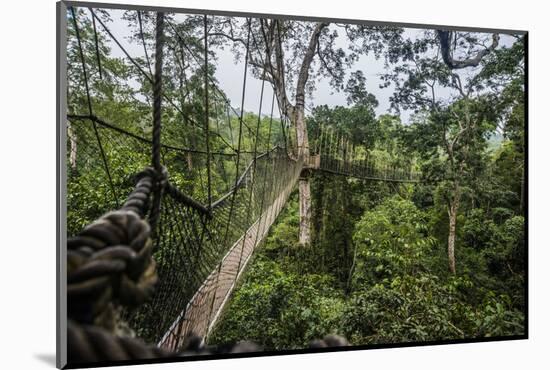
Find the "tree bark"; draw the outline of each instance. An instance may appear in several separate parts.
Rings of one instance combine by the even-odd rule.
[[[300,220],[299,237],[299,241],[300,245],[305,246],[309,245],[311,241],[311,199],[310,184],[309,177],[304,177],[299,179],[299,206]]]
[[[75,133],[70,124],[71,123],[68,123],[67,128],[68,128],[67,132],[69,137],[70,149],[69,160],[72,172],[77,170],[77,138]]]
[[[187,154],[186,152],[186,158],[188,170],[191,171],[193,170],[193,166],[192,155],[189,151]]]
[[[303,246],[308,246],[311,242],[311,200],[310,177],[309,171],[305,170],[299,180],[299,214],[300,218],[299,231],[299,244]],[[306,123],[305,122],[303,96],[301,104],[298,104],[299,98],[297,97],[296,109],[294,110],[295,116],[295,123],[297,131],[297,135],[298,157],[305,163],[309,163],[309,146]]]
[[[318,245],[321,239],[321,234],[323,225],[324,213],[324,199],[325,179],[321,178],[315,191],[313,196],[315,203],[315,207],[313,207],[312,216],[312,240],[313,244]]]
[[[294,123],[297,130],[297,135],[298,157],[306,163],[309,163],[309,143],[304,111],[305,107],[305,88],[309,75],[309,71],[319,41],[319,37],[323,29],[329,25],[326,23],[318,23],[315,28],[311,36],[308,48],[301,66],[298,78],[296,92],[296,103],[293,112],[295,122]],[[299,245],[308,246],[311,242],[311,196],[309,172],[306,172],[304,176],[299,179],[299,199],[300,206],[299,208],[300,216]]]
[[[460,196],[458,187],[455,186],[455,188],[449,207],[448,211],[449,217],[449,223],[448,246],[448,256],[449,268],[452,274],[456,274],[455,252],[456,230],[456,222],[459,205],[459,198]]]
[[[491,45],[484,48],[477,52],[475,56],[461,60],[454,59],[452,54],[453,48],[451,45],[452,39],[454,35],[454,31],[448,31],[438,30],[437,32],[441,48],[441,53],[444,63],[448,66],[450,70],[461,69],[467,67],[477,67],[483,58],[497,47],[500,39],[499,34],[493,34]]]
[[[308,45],[297,76],[295,104],[293,106],[288,100],[284,85],[285,68],[283,50],[281,46],[280,34],[278,31],[276,37],[271,37],[272,40],[276,40],[274,49],[276,66],[273,66],[270,58],[272,50],[268,49],[267,54],[270,65],[265,72],[271,75],[271,80],[278,102],[282,109],[283,114],[287,114],[296,130],[297,142],[297,158],[305,163],[309,163],[309,144],[305,119],[305,90],[309,75],[309,71],[319,43],[319,38],[324,28],[328,27],[329,23],[319,22],[315,26],[311,34]],[[311,244],[311,195],[309,173],[305,170],[299,180],[299,208],[300,218],[299,243],[305,246]],[[273,32],[279,27],[279,23],[270,28]]]

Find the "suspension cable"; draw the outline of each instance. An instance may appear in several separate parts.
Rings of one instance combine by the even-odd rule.
[[[153,86],[154,80],[153,76],[149,75],[129,53],[113,34],[110,30],[100,18],[92,11],[92,15],[99,23],[126,56],[129,60],[136,68]],[[190,122],[197,127],[204,130],[204,127],[198,123],[184,112],[163,92],[162,96],[170,105]],[[222,136],[218,134],[219,137],[231,150],[236,151]]]
[[[179,40],[182,47],[186,49],[189,54],[190,54],[197,64],[202,64],[201,62],[194,52],[183,42],[183,38],[179,32],[171,22],[167,22],[174,32]],[[209,78],[215,90],[219,93],[221,97],[237,117],[241,114],[231,105],[229,100],[225,96],[222,90],[218,87],[209,75]],[[252,129],[245,123],[247,122],[242,122],[249,132],[252,132]]]
[[[144,52],[145,57],[150,74],[153,75],[153,74],[149,57],[147,50],[146,44],[143,31],[143,26],[142,22],[141,11],[137,9],[137,17],[139,25],[140,35],[143,46]]]
[[[247,38],[245,61],[243,77],[243,81],[241,105],[242,108],[244,105],[246,93],[246,86],[248,67],[248,56],[251,30],[250,19],[247,18],[248,27]],[[237,191],[232,192],[229,211],[224,238],[223,239],[225,245],[228,239],[230,225],[232,220],[234,209],[234,205]],[[245,109],[241,109],[241,119],[239,125],[239,130],[237,147],[239,152],[242,144],[242,116]],[[239,182],[239,172],[240,154],[236,158],[236,164],[235,183],[234,187],[236,190]],[[216,294],[216,292],[215,293],[210,306],[209,321],[210,321],[214,305]],[[223,260],[218,266],[218,272],[216,280],[216,290]]]
[[[89,114],[93,116],[93,111],[90,93],[89,88],[87,71],[85,59],[81,41],[81,39],[74,7],[70,6],[73,23],[75,30],[81,62],[87,100]],[[116,207],[118,208],[118,198],[112,179],[107,160],[95,121],[93,125],[96,140],[97,140],[105,170],[113,196]],[[90,11],[93,13],[90,7]]]
[[[101,60],[100,55],[98,38],[98,34],[97,32],[95,18],[91,15],[95,42],[96,59],[97,59],[99,75],[100,79],[103,79],[102,74]],[[91,8],[89,8],[89,9],[91,13]]]

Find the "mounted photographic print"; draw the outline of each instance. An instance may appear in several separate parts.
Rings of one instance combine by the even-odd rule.
[[[58,7],[58,241],[58,366],[69,368],[439,344],[527,338],[527,169],[526,82],[527,32],[321,18],[75,2],[59,2]]]

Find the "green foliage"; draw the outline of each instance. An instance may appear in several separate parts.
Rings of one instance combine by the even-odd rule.
[[[342,248],[338,254],[320,242],[307,250],[297,244],[296,198],[292,200],[247,271],[245,280],[237,290],[210,340],[214,343],[226,343],[247,338],[257,341],[268,349],[303,348],[310,340],[332,333],[344,334],[353,344],[395,343],[498,336],[517,335],[524,333],[522,287],[523,218],[515,215],[498,225],[482,209],[474,209],[462,220],[464,232],[460,240],[464,243],[461,254],[464,274],[456,276],[449,275],[445,268],[444,242],[439,241],[432,229],[433,210],[422,211],[409,199],[387,194],[381,203],[371,209],[366,208],[361,216],[353,221],[353,247],[349,286],[341,280],[338,270],[324,269],[320,261],[340,260],[340,265],[346,265]],[[314,184],[314,193],[320,187],[340,186],[319,177]],[[350,209],[364,198],[352,196]],[[341,217],[334,217],[329,222],[339,226]],[[337,244],[341,234],[327,238]],[[506,268],[507,264],[518,270],[512,273]],[[363,190],[372,185],[363,184]]]
[[[425,183],[410,185],[363,181],[319,174],[312,177],[313,241],[310,247],[300,247],[297,239],[299,223],[297,193],[293,193],[282,214],[249,264],[248,269],[209,339],[210,343],[230,343],[245,339],[256,341],[267,349],[303,348],[310,341],[330,333],[344,334],[353,344],[368,344],[516,335],[524,333],[525,292],[524,143],[523,39],[489,53],[477,70],[480,74],[459,86],[452,71],[441,61],[436,33],[431,31],[414,41],[401,39],[401,30],[348,27],[345,33],[353,43],[345,60],[345,51],[334,47],[335,33],[322,30],[319,53],[328,65],[315,63],[306,91],[311,93],[314,79],[327,73],[329,65],[335,74],[330,79],[332,86],[347,93],[349,107],[318,106],[306,120],[312,148],[318,148],[320,131],[349,138],[359,158],[421,169]],[[163,92],[178,108],[164,103],[162,141],[169,146],[191,148],[194,152],[163,148],[162,158],[169,171],[171,183],[186,194],[204,202],[206,198],[206,166],[204,122],[210,126],[209,148],[223,153],[213,161],[211,194],[215,200],[227,192],[256,152],[264,152],[296,135],[278,120],[245,112],[242,124],[237,113],[225,105],[223,91],[211,96],[210,117],[205,121],[203,68],[184,67],[172,51],[165,56],[165,78]],[[131,176],[150,164],[150,144],[99,126],[96,131],[91,122],[71,121],[68,131],[68,234],[72,236],[99,216],[121,204],[132,188]],[[105,31],[99,28],[97,57],[91,20],[83,8],[76,11],[95,115],[146,140],[151,137],[151,85],[129,62],[112,56]],[[367,90],[364,72],[355,70],[344,84],[345,69],[361,52],[372,51],[381,54],[387,42],[388,75],[383,76],[383,86],[396,85],[391,105],[414,110],[412,123],[405,126],[395,114],[376,115],[377,98]],[[70,114],[88,114],[81,61],[71,14],[68,18],[68,105]],[[191,16],[176,26],[190,48],[202,54],[202,17]],[[450,204],[457,199],[456,222],[457,275],[448,273],[446,251],[449,234]],[[281,23],[287,49],[304,48],[301,31],[291,32],[294,21]],[[135,12],[126,12],[123,18],[130,22],[130,42],[141,44]],[[152,49],[154,19],[144,12],[145,43]],[[483,41],[478,36],[458,35],[457,45],[471,44],[474,51]],[[435,84],[457,94],[445,102],[432,95]],[[227,145],[241,142],[241,161],[238,166]],[[168,250],[155,251],[158,264],[170,263]],[[228,32],[230,21],[211,24],[214,32]],[[227,44],[221,37],[211,37],[211,46]],[[287,70],[297,70],[299,60],[292,57]],[[170,30],[166,44],[179,44]],[[236,36],[245,36],[246,27],[235,27]],[[207,67],[215,83],[215,62]],[[147,71],[147,61],[137,57],[136,62]],[[254,65],[251,72],[258,77],[263,72]],[[98,16],[108,22],[108,13],[97,11]],[[257,41],[264,38],[255,27]],[[308,33],[313,25],[302,26]],[[236,136],[241,125],[243,137]],[[98,57],[103,71],[100,78]]]
[[[281,265],[262,257],[258,257],[249,271],[245,281],[233,298],[220,323],[210,338],[210,343],[230,343],[246,338],[254,341],[269,349],[303,348],[312,340],[334,331],[337,327],[343,305],[343,301],[332,287],[332,278],[328,275],[309,274],[301,275],[283,270]]]
[[[505,221],[498,229],[494,238],[489,245],[492,246],[484,251],[484,257],[487,262],[487,266],[490,273],[506,282],[513,293],[514,298],[518,301],[514,303],[521,308],[523,305],[523,295],[522,288],[524,281],[524,273],[525,269],[524,262],[524,238],[525,222],[523,216],[515,216]]]
[[[460,288],[472,286],[470,281],[457,279],[447,282],[441,281],[437,276],[425,273],[419,273],[414,275],[407,275],[390,280],[388,284],[377,284],[363,291],[357,292],[349,302],[344,312],[342,326],[352,342],[369,344],[374,343],[387,343],[451,339],[466,337],[465,329],[469,329],[474,324],[470,322],[471,313],[469,308],[462,300]]]
[[[524,316],[522,312],[517,310],[513,310],[510,306],[508,297],[502,295],[499,300],[498,298],[494,297],[489,297],[482,307],[482,311],[475,315],[476,319],[475,323],[477,327],[478,336],[490,337],[493,336],[506,336],[512,333],[520,334],[524,333],[525,327]]]
[[[488,219],[483,209],[472,209],[467,216],[463,229],[462,227],[463,238],[464,244],[479,250],[487,247],[488,243],[492,241],[497,231],[497,227],[492,220]]]
[[[343,334],[354,344],[390,343],[515,335],[524,333],[524,223],[520,203],[523,173],[523,146],[520,133],[523,124],[518,113],[509,116],[510,139],[501,140],[488,149],[496,123],[491,97],[457,101],[436,113],[417,114],[415,123],[405,127],[393,116],[385,115],[375,118],[360,74],[347,87],[353,107],[318,107],[308,123],[312,137],[321,125],[350,136],[355,144],[367,144],[369,150],[360,154],[388,162],[419,164],[427,182],[412,186],[360,181],[318,174],[312,178],[313,242],[310,248],[300,247],[297,242],[298,225],[296,193],[249,268],[246,280],[236,292],[211,340],[216,343],[229,342],[246,338],[258,341],[268,349],[299,348],[315,337],[321,337],[330,332]],[[457,275],[450,274],[447,267],[447,242],[449,234],[449,205],[457,195],[461,201],[456,216],[456,243]],[[456,118],[466,117],[475,124],[468,133],[461,133]],[[452,154],[441,139],[442,134],[457,138]],[[416,155],[403,157],[402,152]]]
[[[373,281],[379,281],[383,283],[388,283],[395,277],[409,274],[413,275],[418,272],[426,270],[425,261],[427,256],[435,243],[435,239],[427,235],[424,217],[416,208],[412,202],[394,197],[387,199],[380,205],[371,211],[367,211],[356,225],[353,237],[357,258],[356,266],[353,277],[354,290],[359,290],[361,286]]]

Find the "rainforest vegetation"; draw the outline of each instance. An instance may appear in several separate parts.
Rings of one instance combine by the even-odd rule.
[[[437,182],[411,185],[368,182],[321,174],[314,177],[312,185],[313,213],[313,243],[306,249],[298,243],[297,192],[292,198],[264,244],[257,252],[209,342],[228,343],[248,338],[270,349],[302,348],[316,338],[332,333],[344,334],[352,344],[370,344],[518,335],[524,333],[524,236],[525,220],[520,208],[521,176],[511,177],[509,171],[518,171],[523,163],[522,144],[512,138],[486,140],[481,156],[483,165],[472,188],[468,188],[457,218],[456,274],[449,271],[447,258],[448,216],[443,184]],[[396,132],[405,137],[416,128],[403,126],[398,120],[383,115],[372,123],[384,125],[376,142],[392,141],[397,149],[407,144]],[[335,109],[350,115],[352,109]],[[434,166],[427,160],[424,166]]]
[[[414,167],[420,174],[419,183],[401,183],[359,179],[315,171],[302,177],[264,242],[256,250],[207,342],[220,345],[247,339],[259,343],[266,349],[289,349],[306,347],[312,340],[333,333],[344,336],[353,344],[378,344],[524,335],[525,331],[526,171],[524,75],[524,36],[428,30],[409,35],[402,29],[366,27],[295,21],[254,20],[248,27],[250,53],[244,50],[247,28],[235,18],[211,17],[211,58],[208,67],[213,92],[216,85],[216,48],[230,50],[238,61],[248,57],[249,74],[271,86],[278,113],[245,111],[235,100],[230,108],[222,108],[228,98],[221,85],[205,107],[202,65],[194,63],[188,51],[203,55],[202,16],[187,16],[167,27],[162,140],[167,146],[191,148],[197,152],[166,148],[162,154],[172,182],[187,195],[200,201],[215,200],[227,192],[254,154],[264,152],[276,145],[297,144],[297,155],[320,144],[317,133],[323,128],[345,136],[365,157],[382,159],[396,166]],[[154,13],[121,12],[119,20],[128,24],[130,50],[150,50],[131,64],[122,54],[114,56],[108,33],[82,9],[68,15],[68,116],[67,140],[68,234],[73,235],[106,211],[116,208],[132,188],[131,176],[150,164],[148,146],[141,138],[151,137],[151,85],[138,69],[149,70],[154,42]],[[346,95],[346,104],[314,105],[315,87],[324,78],[335,91]],[[367,88],[368,65],[357,63],[361,55],[375,55],[384,66],[377,89]],[[90,114],[85,83],[89,83],[94,116],[134,136],[118,136],[106,127],[86,122],[82,116]],[[211,133],[208,150],[219,153],[210,166],[200,125],[207,111]],[[241,112],[245,127],[259,128],[255,135],[237,135]],[[390,91],[388,111],[380,114],[380,90]],[[244,158],[236,164],[228,147],[239,144]],[[113,21],[109,12],[97,10],[98,19],[110,25]],[[88,82],[84,78],[80,49],[86,59]],[[168,253],[159,252],[157,264],[167,263]],[[212,177],[211,195],[206,193],[205,179]],[[344,38],[349,48],[338,47],[337,37]],[[73,20],[79,21],[80,47]],[[182,34],[188,50],[180,48]],[[404,122],[400,112],[410,112]]]
[[[311,132],[321,123],[335,125],[336,129],[350,134],[355,142],[365,144],[374,155],[387,156],[398,162],[417,160],[425,181],[412,185],[364,181],[319,173],[312,178],[312,244],[304,248],[296,237],[299,224],[296,193],[256,256],[210,341],[220,343],[250,338],[270,349],[300,348],[327,333],[343,334],[354,344],[371,344],[519,335],[524,333],[525,294],[524,115],[522,56],[522,40],[518,39],[511,47],[499,50],[486,61],[469,89],[480,91],[499,80],[505,87],[471,96],[462,91],[459,99],[442,108],[421,86],[427,80],[441,78],[446,66],[427,59],[414,60],[425,67],[414,70],[403,83],[395,76],[405,68],[401,66],[385,77],[399,84],[392,99],[394,106],[405,105],[418,111],[407,125],[390,114],[375,116],[376,98],[364,89],[364,76],[356,72],[346,86],[349,106],[317,106],[307,121]],[[448,251],[450,234],[454,240],[454,255],[451,261]]]

